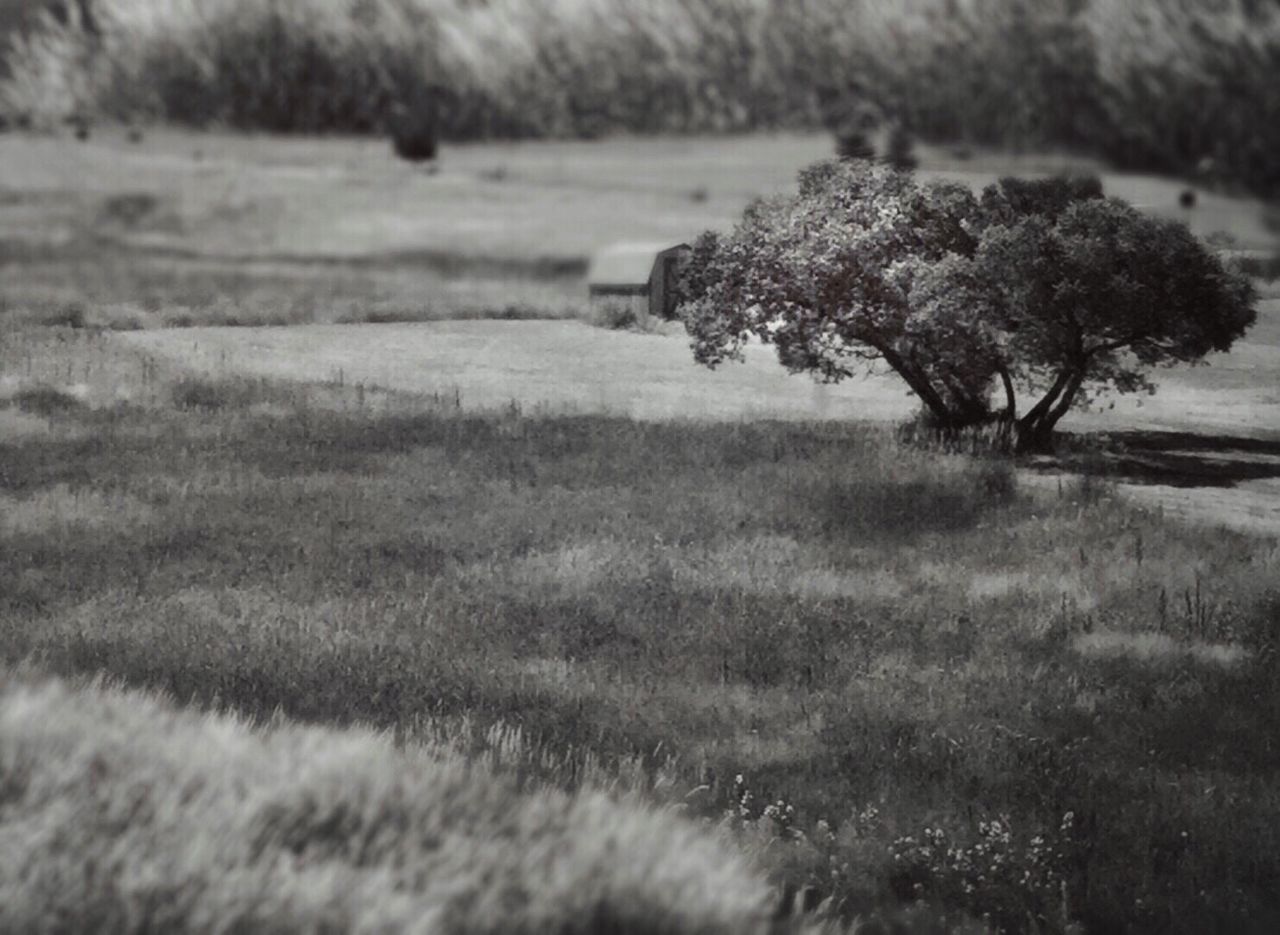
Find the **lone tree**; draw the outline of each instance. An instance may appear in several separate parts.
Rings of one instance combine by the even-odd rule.
[[[784,366],[835,382],[877,361],[890,366],[920,399],[932,424],[946,432],[999,421],[1020,450],[1048,447],[1055,425],[1072,408],[1100,390],[1151,390],[1145,373],[1151,366],[1198,360],[1211,351],[1228,349],[1256,318],[1249,280],[1230,271],[1179,222],[1149,218],[1121,201],[1103,198],[1097,180],[1002,180],[978,198],[962,186],[939,182],[917,183],[907,174],[863,163],[825,162],[802,171],[799,195],[756,202],[729,236],[705,234],[696,242],[686,280],[685,319],[698,361],[711,366],[739,357],[749,336],[774,345]],[[1003,408],[992,408],[995,386],[1003,389]],[[1020,393],[1035,401],[1020,413]]]

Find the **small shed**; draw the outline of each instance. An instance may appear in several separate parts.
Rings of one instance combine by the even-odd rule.
[[[678,297],[675,289],[679,260],[690,252],[690,245],[668,243],[620,243],[602,249],[591,260],[587,277],[590,303],[593,309],[609,306],[628,307],[638,321],[650,317],[673,318]]]

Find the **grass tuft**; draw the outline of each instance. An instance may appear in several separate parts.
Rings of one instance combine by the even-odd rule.
[[[519,790],[510,780],[467,765],[460,755],[396,748],[388,739],[368,731],[250,725],[235,716],[184,713],[145,695],[96,684],[79,689],[6,675],[0,693],[0,850],[24,859],[0,861],[0,927],[8,931],[79,930],[209,932],[422,931],[486,932],[745,933],[769,931],[766,884],[722,841],[676,817],[586,791],[570,797],[550,790]]]
[[[254,381],[233,378],[215,379],[196,377],[183,377],[175,382],[171,388],[172,403],[178,410],[212,412],[227,409],[242,409],[264,400],[265,396],[260,387],[255,386]]]

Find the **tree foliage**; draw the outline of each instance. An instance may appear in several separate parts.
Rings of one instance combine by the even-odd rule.
[[[697,360],[712,367],[739,354],[750,337],[774,345],[784,366],[835,382],[878,362],[892,368],[921,400],[933,423],[947,431],[998,419],[1008,426],[1021,447],[1044,446],[1065,413],[1100,390],[1127,392],[1151,388],[1145,375],[1151,366],[1198,360],[1211,351],[1227,350],[1254,320],[1253,293],[1247,279],[1230,271],[1179,222],[1151,218],[1119,200],[1104,198],[1097,179],[1001,180],[977,198],[967,188],[944,182],[920,182],[887,167],[826,161],[803,171],[798,195],[754,203],[731,234],[699,239],[686,283],[685,318]],[[1003,389],[1003,408],[992,408],[992,390]],[[1020,413],[1020,395],[1034,401]]]

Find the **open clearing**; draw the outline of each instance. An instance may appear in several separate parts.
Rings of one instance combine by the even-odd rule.
[[[460,145],[446,148],[440,167],[431,173],[396,161],[383,141],[153,132],[140,146],[106,130],[87,143],[25,136],[0,137],[0,259],[6,263],[1,306],[54,321],[74,315],[92,324],[143,329],[176,324],[327,324],[295,329],[198,329],[128,334],[124,341],[177,367],[208,373],[344,382],[455,398],[464,409],[516,405],[526,411],[603,412],[649,419],[902,419],[916,403],[892,375],[875,375],[826,388],[783,373],[766,348],[748,348],[748,362],[712,373],[693,365],[683,336],[605,333],[571,321],[466,321],[438,319],[561,318],[583,313],[582,271],[592,249],[619,240],[687,240],[703,229],[728,227],[751,198],[793,187],[796,170],[831,153],[830,139],[814,134]],[[1202,367],[1161,372],[1157,396],[1102,400],[1103,409],[1074,415],[1065,426],[1078,431],[1191,433],[1216,440],[1219,455],[1239,464],[1240,439],[1269,444],[1280,436],[1280,299],[1263,301],[1259,324],[1233,350]],[[1259,203],[1199,190],[1195,209],[1178,208],[1182,182],[1106,172],[1086,159],[985,153],[964,161],[943,150],[921,147],[922,172],[979,188],[999,175],[1099,170],[1107,190],[1155,212],[1184,218],[1199,235],[1226,234],[1239,249],[1275,253],[1278,239]],[[1254,467],[1197,492],[1183,469],[1175,487],[1157,472],[1145,472],[1140,493],[1184,515],[1251,529],[1280,525],[1274,475],[1265,472],[1280,452],[1253,449]],[[364,328],[331,322],[429,322]],[[1224,473],[1197,455],[1209,475]]]
[[[413,324],[305,326],[282,328],[206,328],[128,333],[119,337],[131,345],[206,374],[236,373],[301,381],[343,381],[417,393],[457,397],[464,408],[490,408],[516,403],[521,409],[603,413],[646,419],[738,419],[756,417],[815,419],[898,419],[910,416],[917,406],[900,379],[885,371],[825,386],[804,375],[787,375],[769,347],[749,345],[744,363],[728,363],[713,371],[694,363],[687,338],[677,324],[660,334],[608,331],[572,321],[454,321]],[[1073,416],[1068,426],[1079,429],[1184,431],[1264,439],[1280,432],[1280,308],[1275,299],[1262,303],[1259,326],[1229,354],[1212,355],[1206,366],[1174,368],[1157,373],[1157,395],[1109,398],[1098,411]]]
[[[437,323],[234,329],[219,328],[133,332],[118,338],[185,370],[216,376],[239,375],[307,382],[344,382],[445,398],[468,410],[516,406],[524,412],[601,413],[644,419],[740,420],[753,418],[893,421],[911,417],[918,404],[892,373],[874,374],[824,386],[803,375],[787,375],[769,347],[748,346],[745,361],[712,370],[694,364],[687,340],[677,327],[664,334],[611,332],[570,321],[458,321]],[[1280,532],[1280,311],[1280,299],[1262,302],[1259,325],[1229,354],[1215,355],[1206,366],[1176,368],[1160,372],[1156,396],[1107,399],[1092,411],[1072,415],[1063,428],[1118,433],[1188,433],[1216,441],[1213,457],[1232,465],[1243,460],[1254,466],[1239,477],[1214,467],[1202,449],[1196,456],[1210,486],[1198,489],[1186,474],[1196,464],[1182,464],[1178,487],[1163,482],[1158,469],[1132,471],[1143,483],[1120,483],[1147,502],[1162,503],[1180,515],[1248,530]],[[1176,457],[1183,445],[1175,439],[1161,447],[1161,458]]]
[[[154,132],[139,146],[105,130],[85,144],[54,138],[0,137],[0,237],[66,243],[86,230],[138,249],[220,258],[316,260],[357,259],[410,264],[442,257],[578,263],[601,244],[619,240],[686,240],[702,230],[731,224],[751,198],[791,189],[799,168],[833,154],[830,137],[815,134],[709,138],[615,139],[602,142],[537,142],[448,146],[434,174],[395,160],[383,141]],[[1086,159],[985,154],[961,162],[943,150],[921,147],[921,172],[980,187],[1002,174],[1039,174],[1070,169],[1100,171],[1108,192],[1157,211],[1184,216],[1199,235],[1228,231],[1241,249],[1266,250],[1277,245],[1258,203],[1200,190],[1194,211],[1177,208],[1183,182],[1107,172]],[[122,213],[121,196],[147,196]]]

